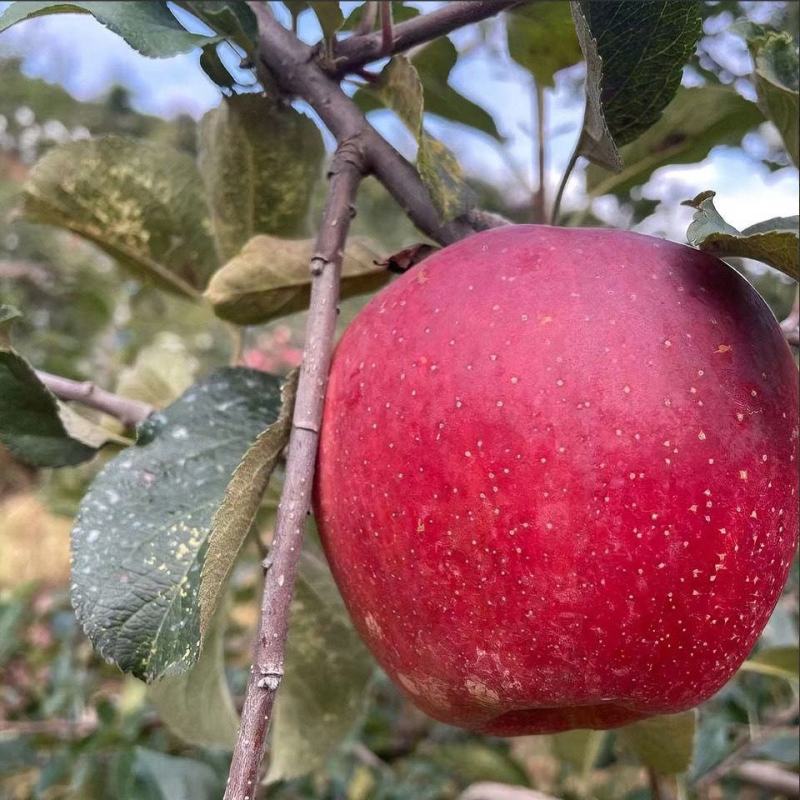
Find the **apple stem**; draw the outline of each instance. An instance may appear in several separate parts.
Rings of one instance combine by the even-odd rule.
[[[546,168],[545,111],[545,102],[544,89],[534,80],[533,87],[533,112],[535,116],[537,132],[536,137],[536,151],[538,184],[534,192],[532,206],[532,222],[537,223],[543,223],[547,220],[546,176],[545,172]]]
[[[576,146],[565,169],[564,173],[560,182],[551,213],[551,224],[556,225],[559,219],[561,203],[567,182],[577,162],[579,155],[578,147]]]

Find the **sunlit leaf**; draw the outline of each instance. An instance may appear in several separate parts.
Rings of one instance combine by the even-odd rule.
[[[235,256],[253,236],[260,233],[284,236],[297,236],[306,233],[308,212],[314,187],[320,175],[324,149],[320,132],[309,118],[288,106],[281,106],[258,94],[244,94],[224,99],[219,107],[207,113],[201,121],[199,141],[199,166],[208,195],[213,229],[220,261],[224,262]]]
[[[227,39],[236,43],[247,53],[256,53],[258,40],[258,27],[256,17],[246,3],[235,0],[190,0],[182,4],[201,19],[215,31]]]
[[[65,2],[61,0],[38,1],[13,2],[0,17],[0,32],[19,22],[35,17],[59,13],[89,13],[99,22],[121,37],[132,47],[143,55],[153,57],[169,57],[188,52],[218,39],[214,37],[191,33],[183,28],[169,10],[166,2],[155,0],[127,0],[123,2]]]
[[[582,131],[576,151],[595,163],[615,171],[623,167],[618,148],[632,141],[658,120],[680,84],[683,66],[693,51],[701,30],[699,4],[694,0],[652,0],[646,3],[608,2],[601,0],[572,0],[571,7],[577,33],[587,66],[586,103]]]
[[[237,465],[260,433],[278,418],[280,407],[280,380],[274,376],[244,368],[224,368],[191,386],[176,402],[139,425],[137,443],[109,462],[93,481],[78,510],[72,537],[73,568],[72,599],[78,618],[98,652],[124,670],[148,681],[187,670],[198,658],[202,634],[198,595],[202,565],[213,520]]]
[[[209,234],[201,181],[194,163],[189,156],[161,145],[110,136],[102,138],[72,142],[52,149],[35,165],[24,186],[23,210],[28,219],[67,229],[95,243],[137,276],[175,293],[193,297],[203,288],[214,266],[213,244]]]
[[[739,231],[724,220],[714,206],[713,199],[715,192],[706,191],[683,203],[696,209],[692,222],[687,230],[687,239],[690,244],[704,251],[720,257],[740,257],[754,259],[770,265],[796,279],[800,277],[798,245],[800,220],[799,216],[775,218],[761,222]]]

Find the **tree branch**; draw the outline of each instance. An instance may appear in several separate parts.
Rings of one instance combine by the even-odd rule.
[[[127,426],[133,427],[151,414],[155,409],[147,403],[116,395],[101,388],[89,381],[76,381],[42,371],[37,370],[36,375],[53,394],[60,399],[66,401],[74,401],[114,417]]]
[[[238,736],[231,764],[225,800],[246,800],[252,798],[259,778],[259,771],[276,693],[282,678],[290,606],[307,513],[310,506],[319,430],[337,315],[341,263],[357,189],[365,168],[360,139],[356,136],[339,144],[331,166],[329,194],[311,262],[312,288],[303,359],[288,450],[285,481],[277,515],[275,533],[266,571],[262,602],[260,630],[254,647],[254,661],[249,678]]]
[[[522,0],[451,0],[441,8],[394,26],[391,46],[388,52],[384,49],[384,39],[381,31],[353,36],[338,43],[335,56],[335,75],[340,76],[357,68],[388,55],[403,52],[418,44],[429,41],[464,26],[493,16],[503,10],[519,4]]]
[[[304,99],[316,111],[338,142],[358,136],[365,156],[365,168],[375,174],[413,222],[420,230],[440,244],[448,244],[474,233],[474,227],[465,219],[443,223],[416,169],[370,126],[362,112],[342,90],[336,81],[324,72],[314,58],[314,49],[299,41],[293,34],[278,23],[265,4],[250,1],[250,6],[258,20],[260,57],[284,94]]]

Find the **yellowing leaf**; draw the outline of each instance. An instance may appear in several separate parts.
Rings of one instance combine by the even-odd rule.
[[[261,324],[276,317],[304,310],[308,306],[311,284],[310,263],[314,243],[310,240],[290,240],[264,235],[252,237],[245,247],[212,277],[205,295],[221,318],[240,324]],[[379,257],[368,242],[351,237],[347,243],[342,268],[340,296],[345,298],[377,290],[389,280],[391,275],[385,268],[375,263]]]
[[[29,220],[65,228],[93,242],[141,279],[151,281],[163,289],[190,297],[198,296],[214,266],[213,244],[209,235],[201,181],[194,163],[189,156],[161,145],[109,136],[102,138],[72,142],[52,149],[34,166],[24,187],[23,210]]]

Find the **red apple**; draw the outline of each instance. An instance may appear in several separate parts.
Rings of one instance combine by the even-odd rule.
[[[348,328],[334,355],[321,436],[315,509],[322,539],[342,595],[361,634],[386,672],[419,707],[439,720],[490,734],[511,735],[618,726],[649,715],[682,711],[708,698],[730,679],[758,638],[785,583],[797,535],[797,371],[774,316],[750,285],[728,265],[690,248],[627,232],[521,225],[484,232],[440,251],[377,295]]]

